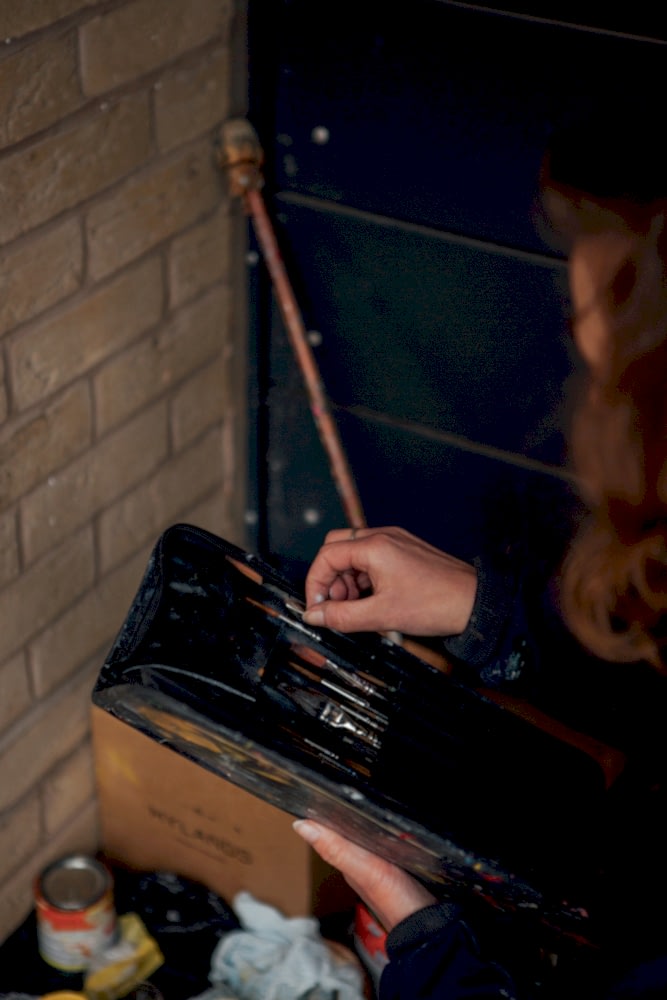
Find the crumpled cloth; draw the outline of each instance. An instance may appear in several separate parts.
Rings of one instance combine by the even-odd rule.
[[[309,917],[288,918],[269,905],[258,901],[248,892],[240,892],[235,897],[232,904],[243,929],[230,931],[221,938],[212,955],[209,979],[212,984],[226,985],[242,1000],[356,1000],[363,1000],[364,974],[353,953],[342,956],[321,937],[317,919]]]

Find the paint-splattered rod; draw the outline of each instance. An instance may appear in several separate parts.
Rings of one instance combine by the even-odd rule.
[[[301,314],[295,300],[261,194],[258,190],[249,190],[246,195],[258,240],[263,249],[265,262],[273,282],[277,299],[290,341],[306,384],[311,411],[324,448],[329,458],[332,474],[350,527],[359,528],[364,527],[366,523],[360,499],[341,443],[336,425],[332,417],[317,366],[314,360]]]
[[[228,171],[231,194],[241,198],[251,219],[273,287],[289,340],[305,383],[311,412],[322,444],[328,457],[333,478],[349,525],[353,528],[366,527],[366,521],[357,488],[334,421],[308,338],[304,322],[281,255],[278,242],[261,193],[263,153],[253,127],[244,119],[233,119],[223,124],[220,134],[220,165]]]

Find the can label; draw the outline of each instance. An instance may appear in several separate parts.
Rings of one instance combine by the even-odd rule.
[[[82,972],[90,965],[92,958],[113,944],[117,935],[117,924],[111,876],[105,867],[93,859],[82,856],[72,856],[49,866],[38,879],[35,888],[38,951],[43,960],[55,968],[69,972]]]
[[[387,934],[367,908],[359,901],[355,908],[354,931],[354,939],[356,950],[370,974],[374,985],[377,989],[383,969],[388,962],[386,947]]]

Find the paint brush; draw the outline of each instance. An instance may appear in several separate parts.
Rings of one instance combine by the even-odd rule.
[[[379,688],[378,685],[393,693],[397,690],[378,677],[373,677],[372,681],[363,672],[346,668],[308,646],[294,643],[291,647],[292,653],[319,669],[333,671],[346,680],[350,685],[371,696],[386,700],[386,697]]]
[[[288,661],[289,666],[315,683],[332,692],[340,698],[350,702],[358,709],[365,710],[369,716],[369,723],[377,728],[386,726],[389,720],[387,716],[380,712],[366,699],[334,683],[325,677],[313,673],[300,664],[294,661]],[[375,716],[377,723],[371,720],[370,716]]]
[[[302,688],[283,680],[276,685],[278,694],[289,699],[296,706],[309,716],[316,719],[331,728],[340,730],[342,735],[347,735],[357,738],[375,749],[379,749],[381,744],[379,738],[367,728],[368,720],[364,718],[362,723],[353,717],[357,714],[337,704],[323,694]]]
[[[260,610],[268,616],[277,619],[291,627],[302,633],[319,644],[323,641],[321,636],[310,629],[295,617],[290,617],[275,608],[269,606],[246,595],[244,600]]]

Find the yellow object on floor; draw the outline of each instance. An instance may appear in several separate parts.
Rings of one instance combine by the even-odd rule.
[[[87,1000],[86,996],[82,993],[67,991],[56,991],[41,996],[40,1000]]]
[[[84,984],[85,1000],[119,1000],[141,983],[148,979],[165,961],[156,941],[149,934],[137,913],[128,913],[119,917],[120,936],[118,943],[104,952],[87,973]]]

